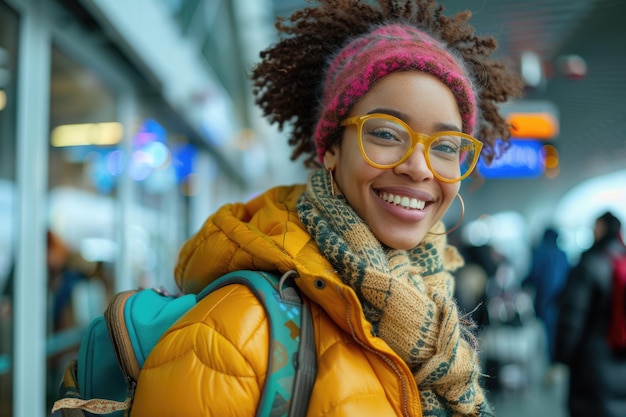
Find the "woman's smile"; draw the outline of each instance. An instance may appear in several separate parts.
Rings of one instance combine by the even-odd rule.
[[[388,193],[383,191],[378,193],[378,196],[388,203],[407,209],[412,210],[423,210],[426,205],[425,201],[410,197],[397,194]]]

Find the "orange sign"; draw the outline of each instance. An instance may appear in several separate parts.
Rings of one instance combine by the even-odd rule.
[[[540,139],[551,139],[557,136],[559,132],[559,123],[555,116],[549,113],[542,112],[540,113],[511,113],[507,116],[507,120],[510,125],[510,130],[511,136],[517,138]]]

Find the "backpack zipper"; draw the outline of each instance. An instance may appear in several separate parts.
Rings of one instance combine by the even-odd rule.
[[[131,296],[137,292],[136,290],[130,290],[119,293],[113,298],[104,314],[114,350],[121,370],[127,382],[129,390],[134,389],[140,372],[139,364],[133,349],[131,340],[129,338],[125,321],[124,308],[127,301]]]

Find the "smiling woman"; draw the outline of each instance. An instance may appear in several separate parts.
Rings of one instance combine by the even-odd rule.
[[[252,70],[253,91],[264,114],[281,128],[292,123],[289,143],[294,146],[292,159],[305,155],[305,164],[313,169],[306,184],[273,188],[247,203],[226,205],[217,211],[181,249],[175,280],[184,292],[196,293],[226,272],[247,269],[279,272],[296,271],[298,288],[314,316],[317,373],[309,404],[275,403],[283,416],[295,407],[307,409],[308,416],[434,416],[438,415],[483,416],[494,415],[481,386],[481,371],[471,326],[461,320],[453,294],[453,271],[464,262],[455,248],[448,244],[442,218],[458,194],[461,181],[472,173],[482,148],[491,151],[496,137],[508,138],[507,123],[497,110],[499,103],[520,92],[520,81],[501,64],[488,58],[496,46],[494,39],[473,34],[468,12],[449,19],[433,0],[379,0],[373,3],[350,0],[322,0],[276,24],[282,39],[261,53],[262,61]],[[208,296],[203,306],[166,333],[147,359],[138,382],[132,416],[185,415],[252,415],[256,410],[268,372],[268,359],[277,353],[270,351],[267,319],[253,294],[239,285]],[[206,395],[219,395],[226,389],[229,394],[217,402],[205,402]],[[166,404],[152,400],[161,396],[171,398]]]

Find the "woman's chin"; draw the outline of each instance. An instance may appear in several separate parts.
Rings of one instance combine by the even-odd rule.
[[[376,236],[385,246],[395,249],[404,250],[409,250],[414,248],[420,244],[427,233],[420,229],[408,234],[406,229],[398,233],[390,233],[390,230],[385,231],[384,235]]]

